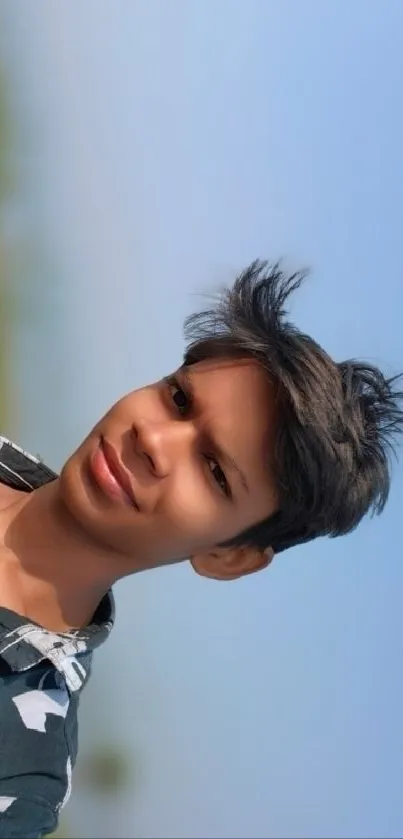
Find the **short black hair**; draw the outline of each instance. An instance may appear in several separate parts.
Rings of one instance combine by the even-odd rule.
[[[212,307],[188,317],[185,322],[186,350],[184,356],[185,366],[216,357],[248,357],[256,360],[278,386],[279,422],[276,438],[274,467],[279,495],[279,509],[265,520],[239,534],[225,545],[252,545],[262,549],[271,546],[276,553],[323,535],[334,537],[350,533],[367,513],[380,514],[384,508],[390,489],[391,454],[395,452],[396,435],[403,430],[403,393],[396,388],[400,376],[388,378],[374,365],[353,360],[337,363],[311,338],[288,321],[285,305],[291,293],[299,287],[307,273],[300,271],[287,276],[277,264],[256,260],[239,275],[232,288],[225,290]]]

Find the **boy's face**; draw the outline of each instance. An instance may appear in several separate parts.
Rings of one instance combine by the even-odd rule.
[[[275,391],[264,371],[251,360],[220,360],[200,362],[186,369],[181,368],[173,377],[135,391],[122,398],[98,423],[63,468],[60,480],[60,491],[67,507],[92,540],[127,559],[127,568],[140,557],[145,566],[162,564],[208,551],[271,514],[276,508],[276,491],[269,467],[275,434]],[[134,495],[135,504],[118,492],[115,497],[105,464],[115,457],[123,468]]]

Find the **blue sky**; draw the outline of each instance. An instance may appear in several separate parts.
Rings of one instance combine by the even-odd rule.
[[[14,209],[15,227],[35,242],[33,261],[25,269],[31,299],[46,294],[46,310],[18,339],[22,443],[45,454],[55,467],[117,396],[174,368],[182,350],[181,324],[185,315],[200,303],[195,293],[221,286],[254,256],[284,257],[289,267],[312,266],[312,275],[293,302],[293,318],[339,359],[363,355],[393,374],[403,368],[401,223],[403,218],[401,82],[403,8],[399,0],[340,2],[179,2],[102,2],[56,6],[40,1],[19,16],[11,2],[4,2],[3,52],[12,82],[21,135],[15,148],[24,175]],[[127,797],[109,835],[178,837],[401,836],[403,828],[402,637],[401,595],[403,583],[400,540],[403,481],[401,465],[396,468],[391,500],[382,518],[366,522],[349,538],[307,545],[279,558],[268,572],[227,587],[196,579],[186,565],[133,578],[117,585],[118,621],[114,637],[100,654],[88,695],[102,687],[107,694],[95,721],[83,702],[82,733],[84,747],[105,728],[140,760],[142,780],[136,797]],[[77,793],[71,805],[89,825],[94,804]],[[120,714],[108,719],[109,706],[119,698]],[[118,692],[108,683],[107,670],[118,680]]]

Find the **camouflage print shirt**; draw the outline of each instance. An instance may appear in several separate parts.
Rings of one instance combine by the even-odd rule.
[[[60,633],[51,632],[0,605],[0,839],[37,839],[56,829],[60,810],[68,800],[71,789],[71,776],[77,754],[77,714],[80,693],[89,677],[93,650],[106,640],[113,625],[114,615],[113,595],[110,591],[100,603],[90,625],[83,629]],[[58,477],[44,463],[0,436],[0,482],[28,492]]]

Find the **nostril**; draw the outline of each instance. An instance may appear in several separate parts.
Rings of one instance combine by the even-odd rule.
[[[131,431],[135,447],[138,456],[142,458],[154,475],[157,475],[157,466],[152,456],[148,454],[147,448],[149,448],[147,440],[143,435],[142,427],[138,428],[133,423]]]
[[[148,454],[144,452],[144,455],[148,461],[153,472],[155,472],[155,465],[153,459]]]

